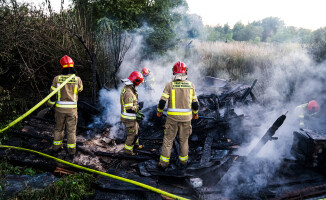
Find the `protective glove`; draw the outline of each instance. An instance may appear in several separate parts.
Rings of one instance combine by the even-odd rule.
[[[143,120],[144,116],[144,115],[141,111],[140,109],[136,114],[136,120],[140,122],[141,121]]]
[[[193,119],[198,119],[199,117],[198,112],[197,114],[193,114]]]
[[[143,107],[144,105],[144,102],[139,102],[138,105],[140,111]]]

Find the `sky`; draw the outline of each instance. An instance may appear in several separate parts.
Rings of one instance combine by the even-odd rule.
[[[236,22],[240,21],[244,24],[247,24],[251,22],[261,20],[267,17],[277,17],[284,21],[286,26],[292,26],[310,29],[313,30],[326,26],[326,0],[186,0],[189,6],[189,13],[194,13],[201,16],[204,24],[213,26],[218,25],[223,25],[227,23],[232,27]],[[60,10],[60,4],[61,0],[51,0],[53,8],[58,11]],[[32,2],[43,2],[46,0],[35,0]],[[72,0],[65,0],[65,6]],[[27,0],[22,0],[20,1],[31,2]]]
[[[247,24],[251,22],[261,20],[267,17],[277,17],[284,21],[286,26],[293,26],[315,30],[321,27],[326,27],[326,0],[187,0],[189,7],[189,12],[197,14],[201,16],[204,24],[213,26],[218,25],[223,25],[227,23],[232,27],[236,22],[240,21],[244,24]]]

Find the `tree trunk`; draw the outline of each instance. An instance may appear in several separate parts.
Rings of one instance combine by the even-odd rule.
[[[116,77],[116,73],[118,72],[114,72],[113,74],[113,78],[114,84],[115,89],[118,89]]]
[[[92,95],[93,93],[92,97],[93,97],[92,101],[94,105],[96,104],[97,92],[96,88],[97,82],[97,75],[96,60],[96,53],[93,52],[91,56],[92,64],[93,85],[93,90]]]

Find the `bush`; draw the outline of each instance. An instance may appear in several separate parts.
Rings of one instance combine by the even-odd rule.
[[[10,92],[8,90],[4,90],[0,85],[0,121],[4,123],[6,122],[10,122],[10,121],[13,117],[22,114],[25,110],[26,112],[27,108],[26,101],[22,98],[16,98],[12,97]],[[0,128],[2,127],[0,123]]]

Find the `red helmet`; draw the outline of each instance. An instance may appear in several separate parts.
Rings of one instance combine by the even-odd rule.
[[[132,72],[128,78],[133,84],[137,86],[141,83],[143,82],[143,77],[141,73],[137,71],[133,71],[135,72]]]
[[[141,73],[142,73],[145,78],[150,72],[145,66],[144,68],[143,68]]]
[[[186,63],[184,63],[180,61],[178,61],[178,62],[174,64],[173,69],[173,74],[181,73],[186,74],[187,74],[187,68],[185,64]]]
[[[68,56],[67,55],[63,56],[60,60],[60,63],[62,67],[63,70],[63,68],[74,67],[74,63],[73,60]]]
[[[310,112],[317,112],[319,109],[319,105],[317,101],[314,100],[310,101],[307,105],[307,110]]]

